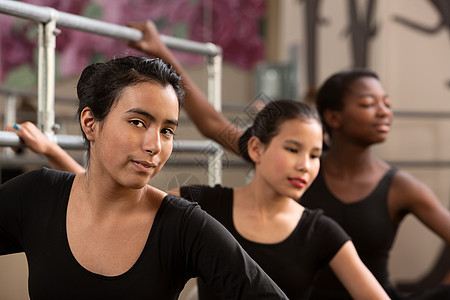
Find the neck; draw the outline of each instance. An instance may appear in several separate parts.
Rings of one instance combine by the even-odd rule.
[[[322,161],[321,168],[329,172],[340,174],[337,176],[344,176],[347,174],[353,174],[366,171],[374,167],[379,163],[379,159],[374,156],[371,150],[371,146],[361,145],[354,143],[345,141],[345,140],[341,138],[339,139],[333,139],[331,148],[322,156],[321,163]]]
[[[251,208],[250,210],[256,214],[261,215],[272,216],[284,211],[287,209],[293,200],[291,198],[279,194],[259,178],[255,172],[255,176],[251,182],[247,185],[236,190],[238,195],[241,195],[240,201],[245,202],[246,206]]]
[[[345,164],[356,164],[360,161],[364,162],[373,157],[371,149],[371,145],[363,144],[359,144],[349,140],[343,137],[337,137],[332,139],[331,147],[327,152],[327,154],[345,160]]]
[[[88,170],[87,172],[79,174],[77,176],[81,194],[80,200],[81,204],[89,207],[89,211],[91,211],[95,214],[124,213],[131,211],[141,205],[145,204],[146,195],[148,194],[149,186],[145,186],[140,189],[131,189],[118,186],[116,184],[103,180],[95,180]]]

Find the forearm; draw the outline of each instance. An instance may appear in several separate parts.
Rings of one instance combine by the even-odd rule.
[[[386,292],[375,278],[368,269],[363,272],[361,272],[361,276],[357,278],[353,283],[347,285],[346,287],[353,299],[358,300],[376,300],[374,299],[383,300],[390,299]]]
[[[52,141],[32,123],[27,121],[20,124],[16,124],[13,126],[7,126],[5,130],[16,132],[19,137],[28,148],[35,153],[44,155],[47,159],[50,165],[50,167],[54,169],[76,173],[83,171],[85,169],[81,166],[67,153],[57,144]]]
[[[85,169],[57,144],[53,144],[50,148],[49,146],[47,153],[43,153],[47,159],[49,163],[51,168],[58,170],[71,172],[76,173],[83,172]]]
[[[364,264],[359,257],[355,248],[352,242],[350,241],[344,244],[330,262],[330,266],[336,275],[352,297],[353,299],[360,300],[381,300],[390,299],[386,292],[374,276]]]

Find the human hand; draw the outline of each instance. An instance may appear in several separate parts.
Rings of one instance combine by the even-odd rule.
[[[127,26],[137,29],[143,32],[143,37],[140,41],[134,42],[129,42],[126,44],[139,50],[156,57],[162,57],[167,48],[160,38],[158,30],[155,24],[150,20],[146,21],[136,22],[130,22]]]
[[[16,124],[13,126],[7,126],[5,131],[15,132],[27,147],[31,150],[36,153],[45,155],[49,152],[52,147],[56,146],[56,144],[49,140],[46,135],[42,132],[31,122],[28,121],[20,124]],[[17,150],[13,148],[15,151]]]

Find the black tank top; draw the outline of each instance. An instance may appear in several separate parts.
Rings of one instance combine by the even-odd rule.
[[[353,203],[347,204],[343,203],[332,194],[327,187],[321,171],[311,186],[300,199],[300,203],[306,207],[314,209],[320,208],[330,217],[336,221],[350,236],[362,260],[384,288],[390,290],[389,277],[387,266],[389,254],[398,228],[397,224],[393,223],[390,218],[388,210],[387,201],[388,192],[396,169],[392,167],[387,171],[373,191],[365,198]],[[312,299],[352,299],[346,290],[334,274],[329,267],[321,271],[315,286]]]

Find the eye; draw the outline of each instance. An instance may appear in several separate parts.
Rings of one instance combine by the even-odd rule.
[[[369,108],[374,106],[375,104],[376,103],[372,101],[370,102],[362,102],[358,105],[364,108]]]
[[[292,153],[298,153],[298,149],[290,147],[285,147],[286,150]]]
[[[129,122],[129,123],[139,128],[145,128],[145,126],[144,122],[143,122],[139,120],[132,120],[130,121]]]
[[[169,128],[163,128],[161,132],[165,135],[170,137],[175,135],[174,130],[173,130]]]

